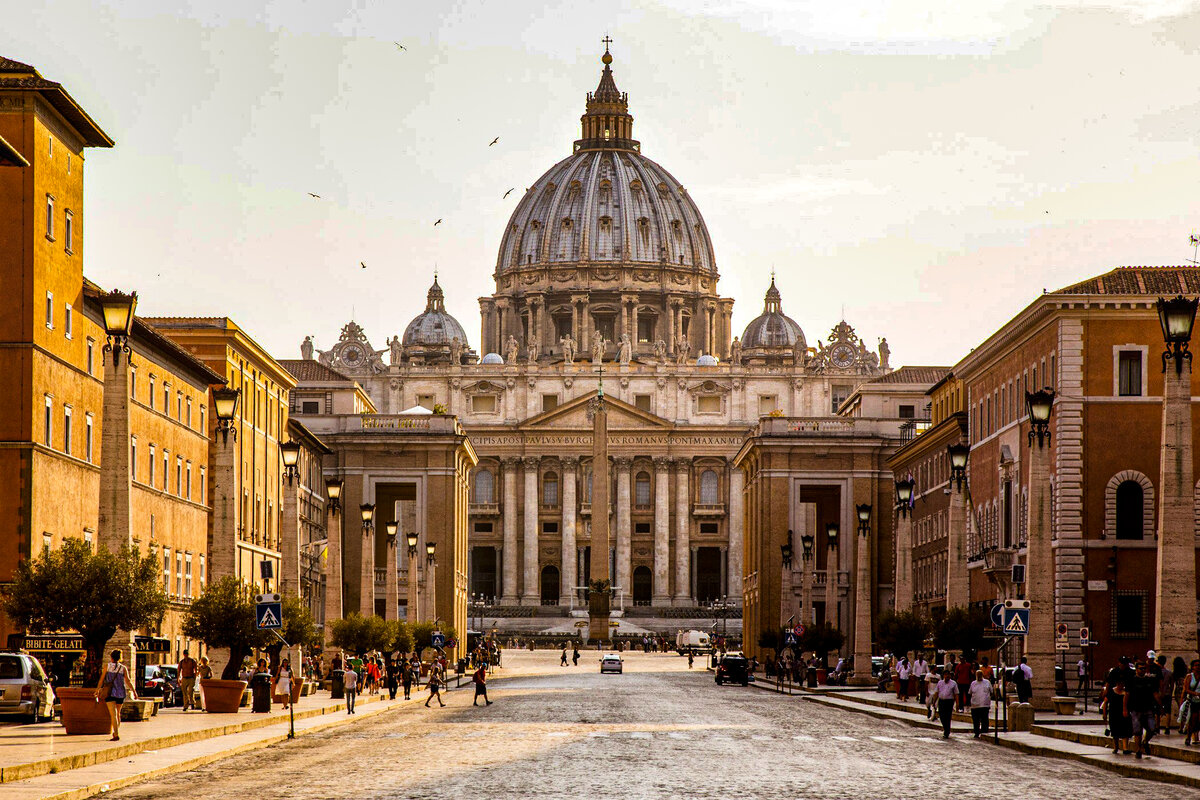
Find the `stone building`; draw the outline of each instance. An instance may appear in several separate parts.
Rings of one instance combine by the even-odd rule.
[[[570,155],[536,180],[521,199],[500,238],[493,293],[481,299],[481,358],[472,350],[463,327],[445,311],[443,290],[435,276],[424,311],[376,350],[360,326],[351,321],[327,351],[315,351],[307,340],[301,352],[359,382],[384,415],[419,406],[457,416],[480,457],[471,477],[469,590],[509,607],[538,607],[553,615],[580,601],[577,590],[590,564],[590,429],[584,408],[602,381],[610,406],[612,470],[612,562],[617,605],[654,615],[727,597],[741,602],[743,474],[731,462],[760,415],[831,416],[861,382],[889,372],[887,344],[870,348],[845,321],[811,347],[799,324],[785,315],[779,291],[771,280],[761,313],[738,338],[731,329],[732,299],[719,296],[715,249],[695,201],[673,175],[645,156],[633,135],[626,95],[617,90],[607,50],[599,86],[587,98],[581,136]]]

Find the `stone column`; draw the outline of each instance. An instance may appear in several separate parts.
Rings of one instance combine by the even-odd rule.
[[[654,540],[653,603],[654,607],[667,607],[671,606],[669,557],[670,547],[670,505],[669,500],[671,459],[656,458],[654,462],[655,468],[655,507]]]
[[[967,521],[966,492],[961,488],[957,488],[957,482],[951,479],[950,484],[951,494],[947,517],[948,535],[946,603],[947,608],[968,606],[969,601],[969,579],[966,554]],[[910,579],[909,591],[911,604],[912,585]],[[911,544],[911,522],[909,532],[909,540]],[[910,575],[911,573],[911,545],[910,547]]]
[[[327,506],[326,531],[327,540],[325,566],[324,614],[324,631],[326,643],[328,646],[332,622],[343,618],[343,583],[341,551],[342,547],[342,515],[340,508],[336,509]]]
[[[538,519],[539,506],[538,487],[538,471],[539,459],[535,457],[523,458],[524,474],[523,579],[522,605],[537,606],[540,602],[538,571],[539,542]]]
[[[729,531],[727,564],[728,574],[728,595],[729,601],[741,606],[743,589],[744,514],[744,474],[740,468],[731,468],[729,475],[729,508],[728,527]]]
[[[800,558],[801,572],[801,606],[799,621],[807,627],[811,626],[815,620],[815,611],[813,605],[813,572],[815,565],[816,504],[811,503],[800,503],[797,509],[796,528],[797,535],[793,538],[793,558]],[[814,553],[805,553],[803,546],[803,538],[806,533],[814,536]]]
[[[281,593],[299,597],[301,593],[299,553],[300,542],[299,495],[301,489],[298,478],[291,481],[284,478],[282,488],[282,517],[279,530],[280,564],[279,586]]]
[[[666,306],[664,309],[666,320],[666,336],[667,352],[674,355],[676,334],[677,329],[676,324],[676,308],[674,299],[668,299]]]
[[[897,511],[895,535],[896,543],[896,556],[894,586],[894,608],[897,612],[911,610],[913,598],[912,555],[912,524],[911,513],[907,507],[901,506]],[[948,562],[948,575],[954,571],[952,562]]]
[[[1195,537],[1193,519],[1193,461],[1191,406],[1191,361],[1184,363],[1186,369],[1177,374],[1169,360],[1164,376],[1160,470],[1161,490],[1159,496],[1155,636],[1154,642],[1156,651],[1169,657],[1182,656],[1186,662],[1197,656],[1196,609]]]
[[[440,618],[438,607],[436,582],[437,574],[437,562],[435,560],[431,562],[427,561],[425,566],[426,584],[425,588],[426,594],[426,608],[427,612],[426,621],[435,622]]]
[[[1056,660],[1055,641],[1055,616],[1054,597],[1055,575],[1051,537],[1051,515],[1049,462],[1050,454],[1049,447],[1040,447],[1036,441],[1030,446],[1029,499],[1027,546],[1027,572],[1026,595],[1030,605],[1029,630],[1025,640],[1025,653],[1033,673],[1032,688],[1033,694],[1032,701],[1036,709],[1047,709],[1051,707],[1050,698],[1056,694],[1054,672]],[[1189,618],[1195,618],[1195,601],[1193,597]],[[1192,536],[1189,519],[1189,542]]]
[[[617,537],[616,542],[616,575],[615,586],[620,588],[619,600],[622,606],[630,604],[632,591],[631,580],[631,478],[632,459],[628,458],[615,458],[613,462],[617,475],[617,497],[615,519]]]
[[[226,442],[222,434],[217,433],[210,447],[210,461],[212,513],[210,517],[208,580],[210,584],[226,576],[238,577],[237,566],[238,519],[240,512],[238,446],[232,439]]]
[[[676,486],[675,591],[674,605],[678,607],[687,607],[693,605],[690,578],[690,505],[689,482],[690,462],[683,460],[676,463]]]
[[[361,554],[360,593],[360,604],[359,613],[366,618],[375,614],[374,597],[375,553],[375,529],[373,524],[370,528],[361,528]]]
[[[419,548],[415,547],[410,550],[406,546],[408,563],[406,583],[407,593],[407,621],[411,623],[421,621],[418,567],[418,556]]]
[[[101,416],[100,485],[97,538],[99,546],[114,552],[132,541],[131,531],[130,498],[133,469],[131,451],[129,353],[114,366],[107,352],[101,351],[104,375],[102,412]],[[120,357],[123,353],[114,350],[115,357]],[[214,445],[214,449],[222,446],[219,440]],[[41,548],[39,542],[33,550]],[[212,467],[216,476],[216,464]]]
[[[576,543],[577,510],[576,493],[577,472],[579,461],[578,456],[562,457],[563,472],[562,477],[562,534],[561,557],[562,568],[559,606],[570,607],[576,594],[575,588],[579,583],[577,568]]]
[[[518,550],[517,527],[517,479],[516,472],[519,458],[506,458],[502,460],[503,474],[503,534],[501,606],[514,606],[518,604],[517,558]],[[415,580],[415,574],[410,576],[410,580]]]
[[[636,353],[638,349],[638,301],[636,295],[631,299],[630,314],[630,338],[632,346],[632,352]]]
[[[826,571],[826,619],[832,626],[841,630],[838,602],[839,567],[838,560],[838,551],[836,546],[831,544],[828,549]]]
[[[852,680],[853,685],[869,685],[874,682],[871,676],[872,638],[871,565],[872,531],[868,527],[866,533],[854,533],[856,552],[854,655],[854,670]]]
[[[392,620],[399,620],[398,605],[399,594],[398,567],[398,559],[397,555],[400,542],[405,540],[405,527],[403,523],[404,515],[400,512],[403,502],[397,502],[396,506],[398,523],[396,536],[386,543],[385,574],[385,619]]]

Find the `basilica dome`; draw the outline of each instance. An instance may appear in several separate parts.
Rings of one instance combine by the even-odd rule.
[[[438,285],[436,274],[434,281],[428,292],[426,309],[409,323],[403,335],[402,342],[406,350],[410,348],[439,348],[450,345],[456,336],[465,351],[468,347],[466,333],[460,323],[445,310],[443,289]]]
[[[783,348],[798,348],[803,349],[807,347],[804,334],[799,324],[782,312],[781,296],[772,277],[770,286],[766,293],[763,313],[748,324],[743,333],[741,343],[746,350]]]
[[[611,68],[612,57],[606,51],[602,76],[596,91],[587,96],[587,111],[582,118],[582,138],[576,141],[573,154],[552,167],[528,188],[509,220],[498,254],[497,275],[525,266],[577,263],[680,265],[712,274],[716,269],[711,239],[699,210],[680,183],[660,165],[640,153],[640,143],[632,139],[632,117],[628,112],[627,96],[616,89]]]

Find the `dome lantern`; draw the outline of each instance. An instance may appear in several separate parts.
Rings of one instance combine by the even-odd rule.
[[[445,310],[444,293],[438,282],[436,272],[433,283],[428,291],[426,309],[411,321],[405,329],[402,340],[404,351],[411,357],[416,356],[428,361],[439,361],[452,357],[456,345],[460,355],[469,354],[470,350],[465,331],[459,322]]]
[[[806,341],[803,331],[795,321],[783,313],[781,295],[772,276],[771,282],[765,296],[763,313],[748,324],[743,333],[741,341],[746,351],[777,349],[807,348]]]
[[[612,41],[607,35],[603,41],[606,48],[601,60],[604,65],[597,89],[587,95],[585,114],[581,117],[582,137],[574,143],[575,152],[593,149],[625,150],[640,151],[640,143],[632,138],[633,117],[629,114],[627,94],[620,92],[616,86],[611,67],[612,57],[608,46]]]

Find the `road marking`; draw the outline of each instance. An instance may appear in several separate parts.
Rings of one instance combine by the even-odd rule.
[[[630,732],[630,738],[644,739],[648,739],[652,738],[651,733],[647,732]]]
[[[677,739],[690,739],[691,737],[685,733],[675,732],[669,732],[668,735],[670,738]]]
[[[554,732],[547,732],[545,735],[548,737],[566,737],[570,734],[567,732],[556,731]]]
[[[871,736],[873,740],[881,742],[894,743],[900,742],[901,740],[896,738],[884,736]]]
[[[859,740],[854,737],[841,735],[836,735],[831,737],[835,740],[849,742],[854,742]]]
[[[797,741],[803,741],[807,742],[814,741],[814,737],[810,735],[801,734],[793,736],[793,739]]]

